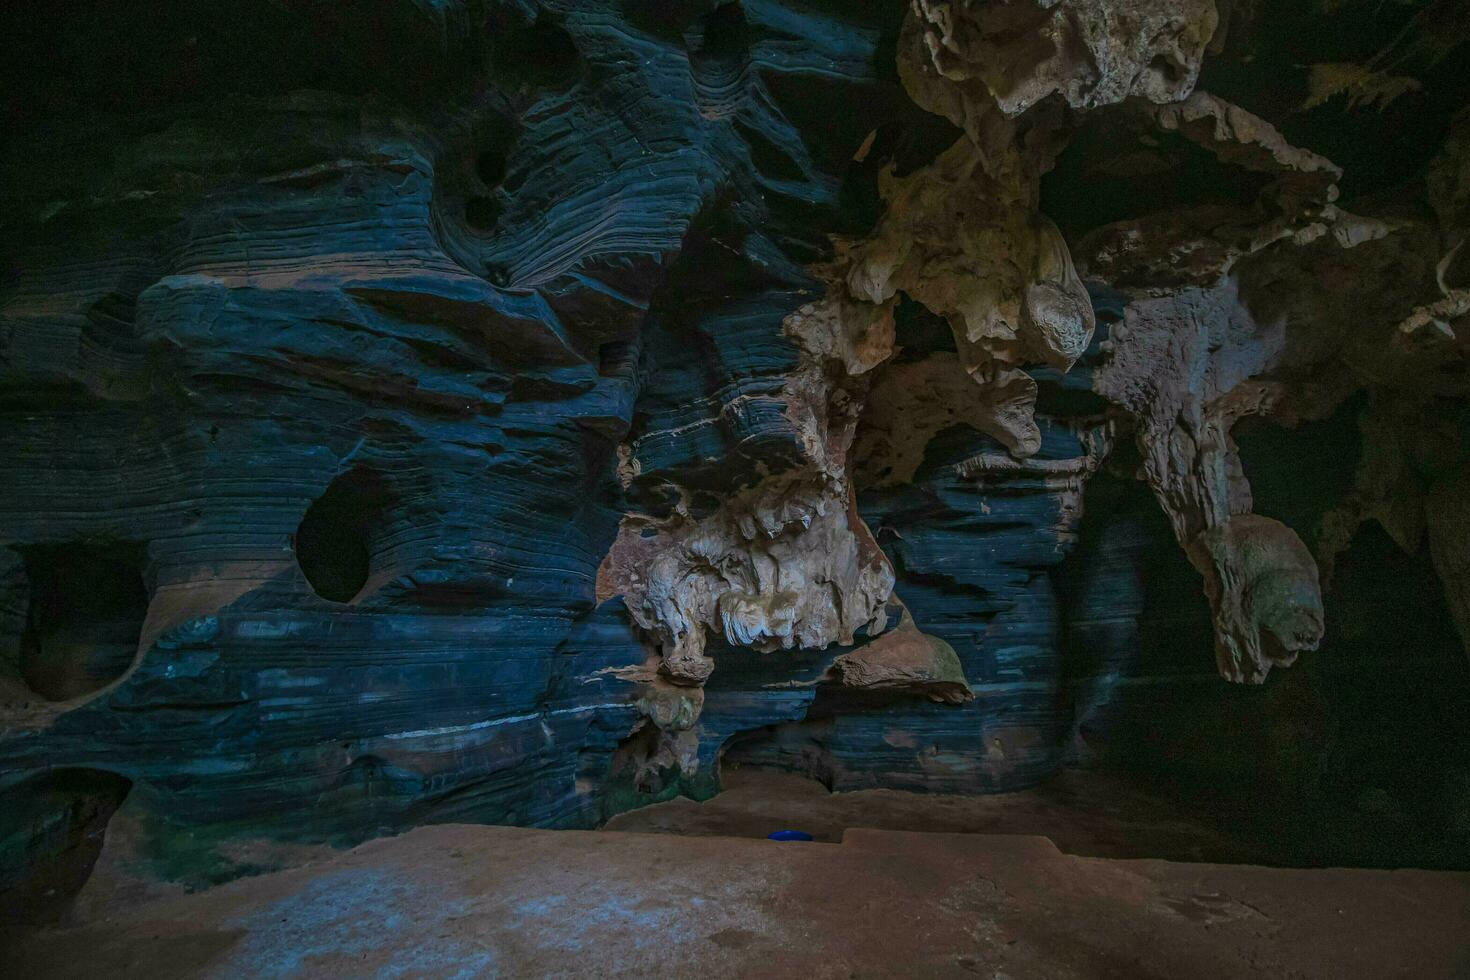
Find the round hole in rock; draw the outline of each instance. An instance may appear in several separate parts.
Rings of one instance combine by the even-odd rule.
[[[750,64],[750,49],[753,35],[740,2],[727,2],[716,7],[700,24],[694,37],[686,38],[686,44],[690,45],[688,60],[700,112],[710,118],[732,117],[737,108],[731,97],[742,88],[741,76]]]
[[[26,625],[20,646],[19,672],[29,690],[51,701],[64,701],[101,689],[124,674],[135,660],[142,626],[148,610],[149,596],[142,574],[142,549],[135,545],[64,545],[26,547],[23,553],[30,594]]]
[[[1150,62],[1149,69],[1166,82],[1171,85],[1177,84],[1182,78],[1183,72],[1181,68],[1164,55],[1156,55]]]
[[[465,206],[465,217],[468,224],[481,231],[487,231],[493,228],[500,218],[503,208],[498,202],[488,197],[476,197],[468,200]]]
[[[355,469],[336,478],[305,513],[294,537],[294,549],[298,564],[313,590],[322,598],[337,602],[348,602],[357,596],[365,585],[371,571],[373,546],[383,522],[384,513],[391,497],[384,480],[377,474],[365,469]]]

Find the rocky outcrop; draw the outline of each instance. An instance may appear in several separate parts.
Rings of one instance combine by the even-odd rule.
[[[964,0],[915,0],[913,24],[922,32],[923,48],[938,74],[973,91],[981,87],[1007,115],[1017,115],[1055,94],[1076,109],[1116,104],[1134,95],[1155,103],[1177,102],[1194,88],[1204,53],[1220,20],[1213,0],[1178,2],[1143,0],[1118,8],[1090,0],[1064,0],[1058,3],[1020,2],[996,6]]]
[[[881,633],[886,621],[884,606],[892,590],[892,570],[851,505],[830,495],[806,494],[783,483],[761,485],[750,498],[734,498],[705,520],[690,520],[680,513],[669,527],[652,526],[627,518],[600,574],[603,595],[622,595],[634,622],[657,638],[663,651],[660,672],[676,683],[702,685],[716,666],[705,654],[705,630],[720,631],[728,644],[768,652],[796,647],[821,649],[833,643],[851,644],[859,628]]]
[[[747,522],[757,510],[710,502],[766,478],[786,536],[815,516],[814,542],[848,541],[853,552],[786,566],[776,592],[807,592],[788,607],[759,606],[770,550],[736,577],[745,591],[705,610],[736,637],[846,637],[887,599],[883,558],[844,532],[849,494],[796,474],[803,443],[782,394],[800,358],[781,321],[823,291],[806,267],[843,220],[841,180],[869,126],[916,117],[873,57],[882,18],[849,21],[808,11],[688,5],[648,19],[619,5],[423,5],[384,4],[390,62],[365,65],[349,33],[314,53],[312,76],[273,68],[277,39],[314,23],[304,5],[248,4],[215,20],[191,11],[152,68],[175,80],[131,106],[68,99],[38,72],[24,86],[55,105],[16,124],[27,153],[7,159],[6,236],[16,243],[0,300],[6,386],[3,635],[6,684],[0,791],[20,793],[33,773],[84,768],[119,774],[167,853],[178,825],[219,834],[351,838],[436,818],[584,826],[639,797],[613,798],[618,749],[644,717],[687,719],[699,705],[645,710],[645,685],[615,673],[647,659],[633,599],[599,600],[596,575],[629,512],[673,518],[663,487],[686,488],[692,528],[719,510],[719,534],[803,550]],[[728,732],[800,714],[801,702],[726,707],[707,701],[706,763]],[[104,578],[142,589],[92,624],[46,602]],[[853,604],[835,614],[791,573],[836,578],[850,567]],[[803,140],[813,113],[861,103],[868,116]],[[253,12],[261,19],[230,45],[215,42]],[[116,25],[101,17],[82,36],[99,45]]]
[[[915,626],[906,608],[897,627],[857,650],[834,659],[830,672],[842,687],[857,690],[882,691],[897,690],[920,694],[936,702],[959,704],[973,700],[974,694],[965,680],[963,669],[953,648],[941,639],[923,633]]]

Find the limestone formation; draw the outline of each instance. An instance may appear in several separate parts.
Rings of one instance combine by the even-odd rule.
[[[975,696],[965,680],[962,666],[952,647],[942,639],[922,633],[914,624],[906,608],[895,628],[853,652],[839,656],[833,662],[831,671],[838,683],[846,688],[875,691],[901,690],[920,694],[936,702],[959,704],[972,701]]]
[[[954,354],[939,352],[922,360],[894,365],[881,372],[869,392],[862,424],[852,454],[856,475],[866,487],[909,483],[922,461],[924,450],[933,436],[952,425],[963,424],[996,438],[1014,458],[1033,456],[1041,446],[1041,435],[1033,415],[1037,390],[1036,381],[1020,370],[999,369],[993,379],[975,391],[975,381]]]
[[[1138,96],[1157,103],[1177,102],[1193,90],[1203,55],[1219,21],[1213,0],[1138,0],[1120,5],[1088,0],[1017,0],[996,5],[966,0],[914,0],[915,21],[922,27],[924,48],[940,75],[958,83],[979,82],[1007,115],[1019,114],[1055,93],[1075,108],[1091,108]]]
[[[820,649],[834,643],[851,644],[860,627],[880,633],[885,625],[884,606],[894,585],[891,568],[848,501],[819,493],[803,493],[774,480],[728,502],[702,521],[680,513],[664,524],[626,519],[599,575],[599,592],[602,597],[623,596],[634,622],[657,638],[663,654],[660,672],[676,683],[702,685],[716,665],[705,655],[707,630],[722,634],[728,644],[768,652],[798,647]]]
[[[888,209],[874,236],[857,250],[846,283],[853,296],[880,305],[901,291],[951,323],[967,369],[973,373],[993,363],[1003,366],[1040,362],[1067,369],[1086,347],[1093,328],[1091,307],[1058,230],[1028,206],[1029,188],[1005,186],[986,173],[984,157],[972,143],[960,139],[931,166],[900,179],[886,174],[879,184]]]
[[[1193,546],[1204,553],[1196,564],[1206,576],[1206,588],[1215,610],[1219,667],[1222,677],[1239,682],[1260,682],[1272,666],[1291,666],[1300,651],[1315,649],[1322,639],[1324,623],[1316,562],[1296,535],[1279,522],[1252,514],[1239,514],[1203,532]]]

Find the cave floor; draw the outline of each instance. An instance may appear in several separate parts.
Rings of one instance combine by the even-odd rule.
[[[558,976],[773,977],[972,976],[1021,978],[1445,978],[1470,976],[1470,873],[1275,868],[1067,855],[1042,836],[848,829],[839,843],[785,843],[736,837],[439,825],[325,856],[298,868],[241,880],[197,893],[117,905],[83,924],[37,933],[5,950],[6,977],[405,977]]]
[[[1158,858],[1176,861],[1227,863],[1268,863],[1265,849],[1218,832],[1208,816],[1110,773],[1067,769],[1037,787],[1017,792],[963,796],[874,789],[833,793],[814,780],[782,771],[726,765],[721,772],[722,792],[703,803],[681,798],[617,815],[603,829],[617,831],[763,838],[777,829],[796,829],[812,834],[816,841],[839,842],[851,828],[942,833],[1023,834],[1048,837],[1063,853],[1108,858]]]

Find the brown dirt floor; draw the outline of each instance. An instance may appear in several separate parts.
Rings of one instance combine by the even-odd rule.
[[[168,894],[89,906],[93,918],[16,941],[0,957],[0,975],[31,979],[55,977],[620,977],[983,977],[999,980],[1286,978],[1470,978],[1470,873],[1273,868],[1068,855],[1040,836],[865,830],[855,823],[906,820],[934,801],[933,821],[962,823],[978,813],[935,797],[885,801],[889,794],[839,794],[824,805],[810,786],[787,786],[794,800],[758,800],[764,776],[734,781],[722,807],[677,804],[643,814],[642,821],[707,833],[723,819],[731,834],[799,821],[842,843],[783,843],[732,836],[558,831],[463,825],[433,826],[315,859],[307,866],[234,882],[190,895]],[[1079,847],[1114,848],[1129,826],[1092,825],[1035,793],[1030,801],[988,804],[993,820],[1023,815]],[[1137,818],[1133,829],[1163,826],[1156,818]]]
[[[1219,833],[1207,816],[1103,772],[1065,770],[1042,785],[1019,792],[978,796],[942,795],[883,790],[831,793],[818,782],[795,774],[725,765],[721,772],[722,792],[702,804],[684,798],[620,814],[603,829],[617,831],[763,838],[777,829],[798,829],[812,834],[817,841],[839,842],[848,828],[951,833],[1023,834],[1049,837],[1064,853],[1085,856],[1224,863],[1264,863],[1262,850]]]

